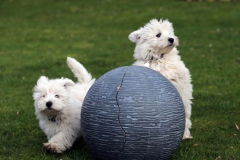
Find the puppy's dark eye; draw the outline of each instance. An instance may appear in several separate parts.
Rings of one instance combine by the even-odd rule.
[[[45,99],[45,94],[41,97],[44,97]]]
[[[59,98],[59,95],[55,95],[55,98]]]
[[[159,33],[155,36],[159,38],[161,35],[161,33]]]

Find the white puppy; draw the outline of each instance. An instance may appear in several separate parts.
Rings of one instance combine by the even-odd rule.
[[[184,132],[183,139],[191,139],[192,137],[189,130],[192,124],[190,120],[191,112],[192,87],[191,80],[191,76],[189,70],[185,66],[178,53],[176,46],[178,46],[178,38],[174,34],[174,30],[172,24],[167,20],[159,20],[153,19],[143,27],[133,32],[129,35],[129,39],[137,44],[134,51],[134,57],[137,61],[132,65],[143,66],[148,67],[159,72],[172,82],[172,83],[176,88],[180,94],[182,98],[184,104],[186,119],[185,131]]]
[[[39,122],[40,127],[46,135],[48,139],[48,143],[44,143],[44,147],[47,151],[55,153],[61,153],[71,147],[76,139],[81,135],[81,128],[80,124],[81,116],[81,109],[83,101],[88,90],[95,81],[92,77],[86,70],[83,66],[74,59],[67,57],[67,64],[74,74],[78,79],[78,83],[75,83],[71,80],[67,78],[52,79],[42,76],[38,79],[37,84],[34,88],[33,98],[34,98],[35,113]]]

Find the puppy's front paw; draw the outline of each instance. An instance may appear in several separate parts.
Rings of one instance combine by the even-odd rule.
[[[61,151],[56,143],[44,143],[44,148],[46,152],[51,153],[62,153],[62,151]]]

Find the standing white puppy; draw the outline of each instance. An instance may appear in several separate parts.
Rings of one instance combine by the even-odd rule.
[[[82,104],[85,96],[88,90],[95,81],[92,77],[86,70],[83,66],[74,59],[67,57],[67,64],[74,74],[78,79],[78,83],[75,83],[71,80],[67,78],[52,79],[42,76],[38,79],[37,84],[34,88],[33,98],[34,98],[35,113],[39,122],[40,127],[46,135],[48,139],[48,143],[44,143],[44,147],[47,151],[55,153],[61,153],[71,147],[76,139],[81,136],[81,127],[80,125]]]
[[[134,57],[137,61],[132,65],[143,66],[148,67],[159,72],[171,81],[178,91],[181,97],[184,104],[186,119],[185,129],[183,139],[193,139],[190,133],[191,123],[190,117],[191,115],[191,107],[192,91],[191,76],[189,70],[185,66],[183,62],[178,54],[179,53],[176,47],[178,44],[178,38],[174,34],[174,30],[172,24],[167,20],[159,20],[153,19],[143,27],[133,32],[129,35],[129,39],[137,44],[134,51]]]

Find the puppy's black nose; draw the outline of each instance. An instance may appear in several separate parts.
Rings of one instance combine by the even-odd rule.
[[[50,101],[49,100],[46,104],[46,106],[50,109],[52,105],[52,102]]]
[[[169,38],[168,40],[171,44],[172,42],[173,44],[174,40],[173,38]]]

